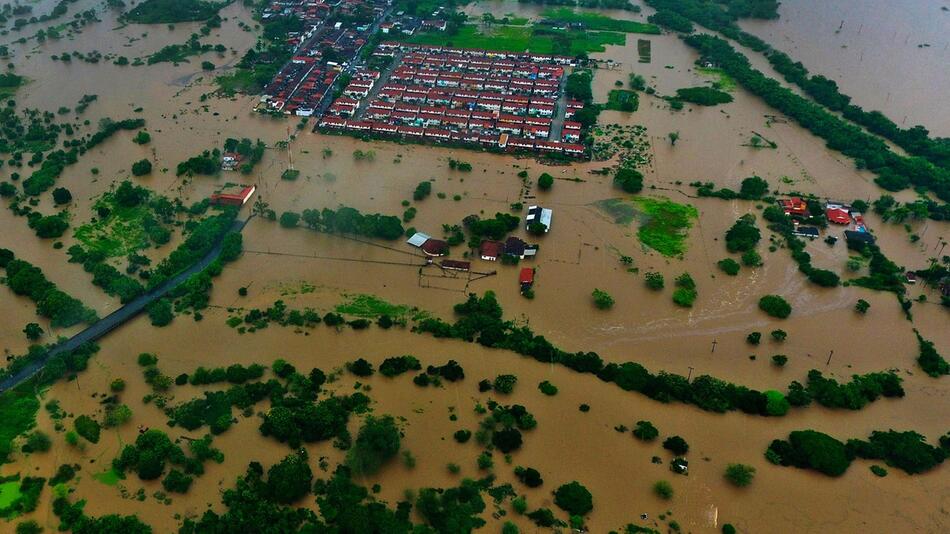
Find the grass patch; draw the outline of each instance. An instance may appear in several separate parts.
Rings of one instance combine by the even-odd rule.
[[[419,320],[427,315],[416,308],[405,305],[396,305],[385,301],[373,295],[360,294],[358,295],[346,295],[348,301],[335,307],[336,313],[369,319],[387,316],[395,322],[405,324],[407,319]]]
[[[638,96],[635,91],[617,89],[609,91],[608,100],[605,109],[628,112],[635,112],[638,108]]]
[[[121,479],[122,481],[125,477],[114,469],[110,468],[109,470],[99,473],[94,474],[93,477],[96,480],[106,485],[111,486],[116,486]]]
[[[550,33],[540,33],[527,26],[495,26],[482,32],[475,25],[463,25],[456,35],[448,35],[442,32],[422,33],[411,37],[407,42],[426,45],[471,48],[479,48],[502,51],[521,52],[528,50],[535,53],[546,54],[565,54],[574,55],[584,52],[604,52],[606,45],[625,45],[625,34],[616,32],[577,31]]]
[[[0,483],[0,510],[9,509],[16,501],[22,497],[22,493],[20,490],[20,482],[18,478],[15,480],[11,480],[6,482]]]
[[[657,35],[661,33],[659,27],[653,24],[634,21],[614,19],[601,14],[585,12],[576,12],[569,8],[563,7],[544,10],[541,16],[551,19],[571,23],[582,23],[590,30],[602,30],[629,33],[640,33]]]
[[[118,206],[112,199],[111,195],[107,195],[96,203],[96,208],[105,207],[111,211],[107,217],[100,217],[94,222],[87,223],[77,228],[74,233],[74,237],[83,244],[87,250],[99,252],[108,257],[126,256],[130,253],[149,247],[150,241],[143,224],[146,217],[151,216],[150,209],[145,205],[130,207]]]
[[[638,237],[642,244],[668,257],[681,257],[686,249],[686,239],[693,220],[699,216],[695,207],[687,204],[679,204],[664,198],[635,197],[631,200],[621,199],[608,199],[596,202],[595,206],[614,219],[615,224],[628,225],[635,220],[639,221]]]
[[[736,81],[723,70],[718,68],[713,68],[697,67],[695,72],[708,77],[714,78],[713,87],[716,89],[727,92],[733,91],[736,87]]]

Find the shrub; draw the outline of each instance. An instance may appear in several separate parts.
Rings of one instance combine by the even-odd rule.
[[[356,359],[358,360],[346,363],[346,367],[349,372],[360,377],[370,377],[374,372],[372,364],[363,358]]]
[[[605,291],[598,289],[594,289],[592,293],[593,300],[596,307],[601,310],[610,309],[614,304],[614,298]]]
[[[730,258],[725,258],[727,259],[720,260],[717,264],[720,269],[725,273],[730,276],[735,276],[739,273],[740,269],[739,263],[734,260]]]
[[[504,394],[510,394],[513,390],[517,382],[517,377],[514,375],[507,374],[503,375],[500,375],[496,377],[493,383],[493,388],[496,392]]]
[[[636,426],[631,433],[638,439],[645,441],[654,441],[659,435],[658,429],[649,421],[641,420],[636,422]]]
[[[75,419],[74,426],[77,433],[91,443],[98,443],[100,436],[100,424],[88,416],[82,415]]]
[[[503,453],[507,454],[519,449],[522,445],[523,441],[522,436],[520,431],[514,428],[506,428],[496,431],[492,435],[492,444]]]
[[[421,365],[417,359],[410,355],[386,358],[379,367],[379,371],[383,376],[392,377],[402,374],[409,371],[416,371],[421,370]]]
[[[728,523],[723,524],[723,525],[721,530],[722,534],[736,534],[736,530],[734,526]]]
[[[158,359],[156,355],[149,353],[140,353],[137,359],[138,365],[144,367],[153,365],[157,364]]]
[[[387,415],[378,418],[373,416],[367,417],[354,442],[353,446],[347,454],[346,464],[357,474],[373,474],[384,464],[397,454],[400,447],[400,434],[393,417]]]
[[[684,307],[692,307],[693,304],[698,295],[697,296],[697,291],[683,288],[677,288],[672,295],[673,302],[679,306]]]
[[[783,319],[788,317],[791,313],[792,310],[790,305],[783,297],[776,295],[765,295],[759,299],[759,308],[770,316]]]
[[[917,360],[919,365],[924,372],[930,376],[935,378],[944,375],[950,374],[950,365],[936,349],[933,343],[925,339],[917,333],[919,348],[919,354]]]
[[[745,252],[753,249],[761,238],[761,234],[755,223],[755,218],[751,215],[744,215],[738,219],[736,223],[727,231],[725,235],[726,247],[729,252]]]
[[[558,391],[558,388],[547,380],[540,382],[538,387],[541,392],[546,395],[551,396],[556,395]]]
[[[679,436],[674,435],[663,441],[663,448],[668,450],[679,456],[685,455],[689,449],[689,445],[684,439]]]
[[[512,500],[512,508],[517,514],[522,515],[526,512],[527,508],[527,504],[525,496],[520,496]]]
[[[52,193],[55,204],[59,205],[64,204],[71,202],[72,198],[71,192],[68,189],[61,187],[54,189]]]
[[[659,290],[663,289],[664,285],[664,278],[662,274],[657,272],[647,272],[645,275],[645,282],[648,288],[655,290]]]
[[[627,193],[634,194],[640,192],[643,187],[643,175],[635,169],[627,167],[622,167],[617,172],[614,178],[614,184],[625,192]]]
[[[554,501],[557,506],[566,511],[573,516],[582,516],[590,512],[593,508],[592,495],[584,486],[574,481],[561,486],[554,493]]]
[[[493,462],[491,454],[487,451],[483,451],[477,458],[477,465],[479,469],[483,470],[487,470],[493,468]]]
[[[146,144],[150,142],[151,138],[149,133],[145,131],[139,130],[137,134],[132,139],[134,143],[142,145]]]
[[[776,354],[771,357],[773,364],[779,367],[785,366],[788,360],[787,356],[780,354]]]
[[[147,311],[152,325],[158,327],[162,327],[171,323],[174,317],[174,315],[171,302],[166,298],[162,298],[149,305]]]
[[[430,195],[432,190],[432,185],[430,181],[423,181],[418,184],[413,193],[413,200],[420,201],[424,199]]]
[[[790,408],[790,403],[787,399],[784,394],[776,390],[769,390],[764,393],[766,400],[766,413],[771,416],[782,416],[786,414]]]
[[[285,228],[293,228],[297,227],[300,219],[300,214],[290,211],[288,211],[281,214],[279,221],[280,225]]]
[[[743,253],[741,257],[742,264],[748,267],[757,267],[763,264],[761,257],[756,250],[750,250]]]
[[[787,337],[787,332],[781,329],[777,329],[770,332],[771,337],[776,341],[780,342],[784,341]]]
[[[746,487],[751,483],[754,477],[756,470],[754,467],[748,465],[735,463],[736,464],[729,464],[726,469],[724,475],[726,479],[736,487]]]
[[[177,469],[171,469],[167,476],[163,479],[162,484],[163,488],[167,491],[177,493],[187,493],[193,481],[193,477],[185,474]]]
[[[115,378],[110,384],[110,390],[115,393],[118,393],[124,391],[126,383],[122,378]]]
[[[854,307],[855,311],[861,314],[866,314],[870,307],[870,303],[863,299],[859,299]]]
[[[656,495],[662,499],[669,500],[673,497],[674,493],[672,486],[668,481],[662,480],[656,482],[653,486],[653,490]]]
[[[811,430],[790,432],[788,441],[775,440],[769,445],[768,449],[781,465],[813,469],[829,476],[839,476],[845,472],[851,463],[853,456],[846,448],[845,444],[826,434]]]
[[[518,480],[527,486],[532,488],[541,486],[543,483],[543,479],[540,474],[536,469],[528,467],[519,467],[521,466],[515,468],[514,473]]]
[[[472,435],[471,431],[462,429],[464,430],[459,430],[454,433],[453,436],[456,441],[461,444],[468,442]]]
[[[756,345],[760,344],[761,336],[761,332],[753,332],[748,334],[746,340],[749,344]]]
[[[24,453],[43,452],[47,452],[51,446],[51,441],[48,435],[41,431],[37,430],[27,435],[26,440],[21,449]]]
[[[268,492],[273,500],[278,503],[289,504],[297,501],[310,492],[312,479],[312,472],[307,462],[306,452],[302,454],[292,454],[286,457],[280,462],[272,466],[268,471],[267,484]]]
[[[21,522],[17,524],[15,532],[17,534],[40,534],[44,529],[34,520],[27,520]]]
[[[554,180],[553,176],[547,173],[542,173],[538,180],[538,185],[539,189],[544,190],[549,190],[553,187]]]
[[[880,466],[876,465],[872,465],[869,469],[874,474],[879,477],[885,477],[888,473],[886,469]]]
[[[142,159],[133,163],[131,168],[133,176],[142,176],[148,174],[152,172],[152,163],[147,159]]]

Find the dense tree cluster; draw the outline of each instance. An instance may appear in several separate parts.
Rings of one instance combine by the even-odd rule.
[[[725,234],[726,247],[729,252],[746,252],[754,249],[761,238],[761,234],[755,223],[755,217],[749,213],[739,218],[735,224]]]
[[[145,24],[154,24],[199,21],[205,20],[217,14],[220,9],[230,2],[225,1],[217,2],[201,0],[145,0],[123,15],[124,19],[130,22]]]
[[[230,210],[216,215],[210,216],[192,225],[187,237],[182,244],[173,251],[155,267],[149,279],[149,287],[154,288],[188,268],[204,256],[208,254],[229,229],[236,213]]]
[[[698,105],[707,106],[713,106],[732,102],[733,98],[730,94],[710,87],[701,86],[699,87],[681,88],[676,90],[675,100],[693,103]]]
[[[398,217],[379,214],[363,214],[354,208],[346,207],[341,207],[336,210],[326,208],[322,210],[310,209],[303,210],[302,219],[309,229],[330,233],[348,234],[388,240],[398,239],[404,235],[405,231]]]
[[[936,349],[933,342],[926,340],[918,333],[917,336],[919,344],[919,355],[917,359],[919,365],[923,371],[932,377],[937,377],[950,374],[950,365]]]
[[[842,384],[832,378],[826,378],[819,370],[810,370],[807,376],[807,385],[803,386],[797,382],[793,382],[789,387],[788,399],[791,404],[797,406],[805,406],[813,400],[826,407],[858,410],[881,397],[892,398],[900,398],[904,396],[905,392],[901,384],[901,378],[893,372],[884,372],[870,373],[863,375],[853,375],[850,382]]]
[[[377,472],[383,465],[394,457],[400,448],[400,432],[392,416],[386,415],[381,417],[368,416],[359,431],[352,447],[347,454],[346,463],[355,474],[368,475]]]
[[[176,170],[176,176],[187,175],[205,175],[209,176],[217,174],[220,168],[220,161],[221,155],[219,150],[216,148],[210,151],[206,150],[199,155],[192,157],[178,164]]]
[[[770,206],[763,211],[763,218],[770,222],[769,228],[784,237],[791,252],[792,259],[798,263],[800,271],[805,274],[812,283],[824,287],[836,287],[840,282],[840,277],[834,272],[812,266],[810,254],[804,250],[806,245],[805,241],[793,235],[793,223],[778,206]],[[811,201],[808,208],[811,209]]]
[[[84,305],[77,299],[58,289],[54,283],[48,280],[40,269],[25,261],[16,259],[14,253],[7,249],[0,249],[0,267],[6,270],[5,282],[13,292],[19,295],[27,296],[37,304],[37,315],[49,318],[54,327],[68,327],[82,322],[91,323],[97,319],[95,312]]]

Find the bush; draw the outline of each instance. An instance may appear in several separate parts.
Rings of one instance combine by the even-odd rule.
[[[759,299],[759,308],[770,316],[783,319],[788,317],[791,313],[792,310],[790,305],[783,297],[776,295],[765,295]]]
[[[787,337],[787,332],[780,329],[775,329],[770,334],[773,339],[778,342],[784,341]]]
[[[657,272],[647,272],[645,275],[645,282],[647,287],[653,290],[659,290],[663,289],[664,285],[664,278],[662,274]]]
[[[557,394],[558,388],[547,380],[540,382],[538,387],[540,391],[544,394],[549,396],[553,396]]]
[[[769,390],[765,392],[766,402],[766,414],[773,416],[782,416],[786,414],[790,408],[790,403],[785,396],[785,395],[778,391],[774,390]]]
[[[517,382],[517,377],[514,375],[506,374],[504,375],[500,375],[496,377],[493,383],[493,389],[497,392],[503,394],[511,394]]]
[[[72,198],[71,192],[65,188],[61,187],[53,190],[52,194],[55,204],[59,205],[64,204],[71,202]]]
[[[674,435],[663,441],[663,448],[668,450],[679,456],[685,455],[689,449],[689,445],[684,439],[679,436]]]
[[[358,360],[346,363],[346,367],[349,372],[360,377],[370,377],[374,372],[373,365],[363,358],[356,359]]]
[[[654,441],[659,435],[658,429],[649,421],[641,420],[636,422],[636,426],[631,433],[638,439],[645,441]]]
[[[682,101],[689,102],[704,106],[712,106],[732,102],[733,98],[730,94],[710,87],[700,86],[701,87],[681,88],[676,90],[676,99]]]
[[[755,250],[750,250],[743,253],[741,257],[742,264],[748,267],[757,267],[763,265],[762,259],[759,253]]]
[[[469,441],[472,435],[471,431],[465,429],[456,431],[453,435],[454,438],[458,443],[463,444]]]
[[[420,201],[426,198],[431,194],[432,186],[431,182],[427,181],[423,181],[418,184],[413,193],[413,199],[416,201]]]
[[[77,433],[91,443],[98,443],[100,436],[100,424],[88,416],[82,415],[75,419],[74,426]]]
[[[761,332],[753,332],[748,334],[746,340],[749,344],[756,345],[760,344],[761,336]]]
[[[528,467],[519,467],[521,466],[515,468],[514,473],[518,480],[527,486],[533,488],[541,486],[543,483],[543,479],[540,474],[536,469]]]
[[[789,441],[773,440],[768,449],[781,465],[813,469],[829,476],[839,476],[845,472],[851,463],[853,455],[845,446],[845,444],[826,434],[811,430],[790,432]]]
[[[771,357],[773,364],[779,367],[785,366],[789,358],[785,355],[780,354],[776,354]]]
[[[627,167],[622,167],[617,172],[614,178],[614,184],[625,192],[627,193],[634,194],[640,192],[643,187],[643,175],[635,169]]]
[[[21,448],[22,452],[26,453],[41,452],[47,452],[51,447],[51,441],[48,435],[38,430],[27,435],[26,441]]]
[[[307,462],[306,452],[302,454],[292,454],[286,457],[280,462],[272,466],[268,471],[267,484],[268,492],[273,500],[278,503],[289,504],[297,501],[310,492],[312,479],[312,472]]]
[[[150,142],[151,138],[149,133],[145,131],[139,130],[136,135],[132,139],[134,143],[141,145],[146,144]]]
[[[368,475],[376,472],[400,450],[400,433],[392,416],[386,415],[379,418],[372,416],[367,417],[354,442],[353,446],[347,454],[346,462],[355,474]]]
[[[755,223],[754,215],[744,215],[738,219],[736,223],[726,232],[725,237],[727,250],[730,252],[745,252],[753,249],[761,238],[761,234]]]
[[[574,480],[573,482],[560,486],[554,493],[554,501],[557,506],[566,511],[573,516],[582,516],[590,512],[593,508],[592,495],[584,486]]]
[[[666,500],[670,500],[674,495],[674,491],[671,484],[666,481],[662,480],[656,482],[653,486],[653,490],[656,495],[662,499]]]
[[[153,326],[162,327],[171,323],[174,317],[172,305],[170,301],[165,297],[154,302],[148,306],[148,315]]]
[[[124,380],[120,378],[115,378],[110,384],[110,390],[115,393],[119,393],[124,391],[126,384]]]
[[[162,485],[165,490],[169,492],[185,494],[188,491],[193,481],[193,477],[185,474],[177,469],[171,469],[168,475],[162,480]]]
[[[754,467],[748,465],[735,463],[737,464],[729,464],[726,469],[724,475],[726,479],[736,487],[746,487],[751,483],[754,477],[756,470]]]
[[[131,169],[134,176],[142,176],[151,173],[152,169],[152,164],[147,158],[134,162]]]
[[[409,371],[416,371],[421,370],[421,365],[417,359],[410,355],[386,358],[379,367],[380,374],[387,377],[394,377]]]
[[[728,523],[723,524],[723,525],[721,530],[722,534],[736,534],[736,530],[734,526]]]
[[[725,273],[730,276],[735,276],[739,273],[740,269],[739,263],[734,260],[730,258],[725,258],[727,259],[720,260],[717,264],[720,269]]]
[[[879,477],[885,477],[888,473],[886,469],[880,466],[876,465],[872,465],[869,469],[874,474]]]
[[[300,214],[294,212],[288,211],[281,214],[279,221],[280,225],[285,228],[294,228],[298,225],[300,218]]]
[[[540,174],[538,181],[538,185],[539,189],[547,191],[551,189],[554,182],[554,177],[547,173]]]
[[[21,522],[17,524],[15,532],[17,534],[40,534],[44,529],[34,520],[27,520]]]
[[[610,309],[614,304],[614,299],[605,291],[598,289],[593,289],[592,295],[594,302],[595,306],[599,309],[603,310]]]
[[[158,360],[156,355],[149,353],[140,353],[137,358],[137,362],[139,366],[145,367],[157,364]]]
[[[855,311],[861,314],[866,314],[870,307],[870,303],[863,299],[859,299],[854,307]]]
[[[492,433],[492,444],[503,453],[507,454],[519,449],[522,446],[523,440],[521,432],[515,428],[505,428]]]

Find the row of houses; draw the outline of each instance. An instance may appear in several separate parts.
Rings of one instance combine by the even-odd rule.
[[[483,75],[464,75],[457,73],[444,73],[433,70],[417,69],[401,66],[394,70],[390,79],[394,82],[433,88],[444,88],[477,91],[490,91],[500,93],[504,95],[547,96],[557,95],[560,87],[559,79],[545,80],[537,80],[521,77],[495,75],[491,76]]]
[[[318,127],[329,132],[343,132],[361,135],[389,136],[410,139],[475,145],[512,151],[535,151],[560,154],[581,158],[585,153],[585,147],[579,144],[514,137],[507,134],[487,134],[471,130],[463,131],[453,131],[441,128],[431,128],[401,125],[384,122],[365,120],[349,120],[338,117],[325,116],[318,123]]]
[[[529,78],[534,79],[559,80],[564,73],[564,66],[552,61],[534,60],[528,61],[493,59],[489,58],[481,59],[446,53],[432,54],[421,52],[408,52],[403,57],[402,64],[420,69],[433,70],[443,73],[452,73],[460,76],[477,75],[485,75]]]
[[[522,53],[483,49],[450,47],[414,44],[392,41],[381,42],[377,51],[383,54],[393,54],[399,51],[405,53],[418,53],[428,55],[443,55],[464,58],[486,58],[496,60],[506,60],[526,62],[547,63],[569,66],[575,66],[575,58],[570,56],[542,54],[526,52]]]
[[[514,95],[493,91],[482,91],[439,89],[395,83],[390,81],[382,85],[376,99],[385,102],[438,106],[475,111],[501,112],[518,115],[538,117],[553,117],[557,112],[557,93],[550,95]],[[585,106],[581,101],[567,100],[565,107],[565,115],[568,119]]]

